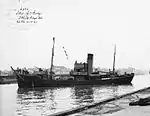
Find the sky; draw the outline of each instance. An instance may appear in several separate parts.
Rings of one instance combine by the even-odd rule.
[[[141,69],[150,69],[150,12],[150,0],[124,0],[126,1],[118,0],[53,0],[1,0],[0,3],[0,69],[2,70],[6,69],[10,69],[9,65],[10,66],[23,68],[24,67],[30,68],[35,66],[45,68],[49,68],[51,63],[51,56],[53,37],[55,37],[55,48],[54,65],[60,66],[64,66],[69,68],[73,68],[75,61],[82,62],[86,62],[88,53],[94,53],[94,67],[107,68],[112,68],[113,60],[114,45],[116,44],[116,68],[126,68],[131,67]],[[35,10],[40,13],[43,18],[44,19],[38,20],[36,24],[20,24],[16,23],[17,17],[16,13],[21,7]],[[63,45],[68,55],[68,60],[66,57],[63,49]],[[15,11],[12,9],[16,9]]]

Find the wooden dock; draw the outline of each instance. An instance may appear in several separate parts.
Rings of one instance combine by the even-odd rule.
[[[64,116],[69,115],[80,112],[84,110],[86,110],[90,108],[95,107],[99,105],[100,105],[113,101],[117,100],[130,95],[144,91],[150,89],[150,87],[148,87],[138,90],[128,93],[115,97],[110,98],[102,100],[102,101],[95,103],[85,106],[79,107],[64,111],[56,113],[49,115],[47,116]]]

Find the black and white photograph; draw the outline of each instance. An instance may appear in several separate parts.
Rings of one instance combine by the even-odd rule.
[[[1,0],[0,3],[0,83],[0,116],[150,116],[150,0]]]

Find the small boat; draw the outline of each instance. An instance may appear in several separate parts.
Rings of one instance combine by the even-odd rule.
[[[17,83],[17,80],[15,76],[13,75],[9,75],[11,76],[0,76],[0,84],[10,84]]]
[[[87,71],[87,72],[83,74],[79,74],[75,75],[71,73],[69,74],[74,78],[62,79],[58,79],[60,80],[54,79],[56,75],[55,74],[53,71],[53,64],[54,50],[55,38],[53,38],[53,43],[52,54],[51,63],[50,72],[46,72],[41,74],[21,74],[17,72],[19,71],[14,70],[12,66],[11,68],[14,72],[16,74],[18,86],[20,88],[27,88],[44,87],[56,87],[67,86],[84,85],[96,85],[113,84],[131,84],[131,82],[134,76],[134,73],[128,74],[120,75],[116,73],[115,72],[115,67],[114,69],[115,63],[115,52],[114,55],[113,71],[111,74],[110,72],[105,74],[106,75],[97,74],[93,73],[92,70],[92,65],[93,59],[92,61],[93,56],[92,54],[88,54],[88,60],[86,65]]]
[[[139,100],[129,103],[130,106],[134,106],[138,105],[141,106],[145,106],[150,105],[150,97],[145,97],[147,98],[140,98]]]

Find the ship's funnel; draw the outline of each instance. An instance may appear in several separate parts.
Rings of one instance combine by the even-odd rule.
[[[91,74],[93,71],[93,54],[88,54],[87,60],[88,68],[88,74]]]

